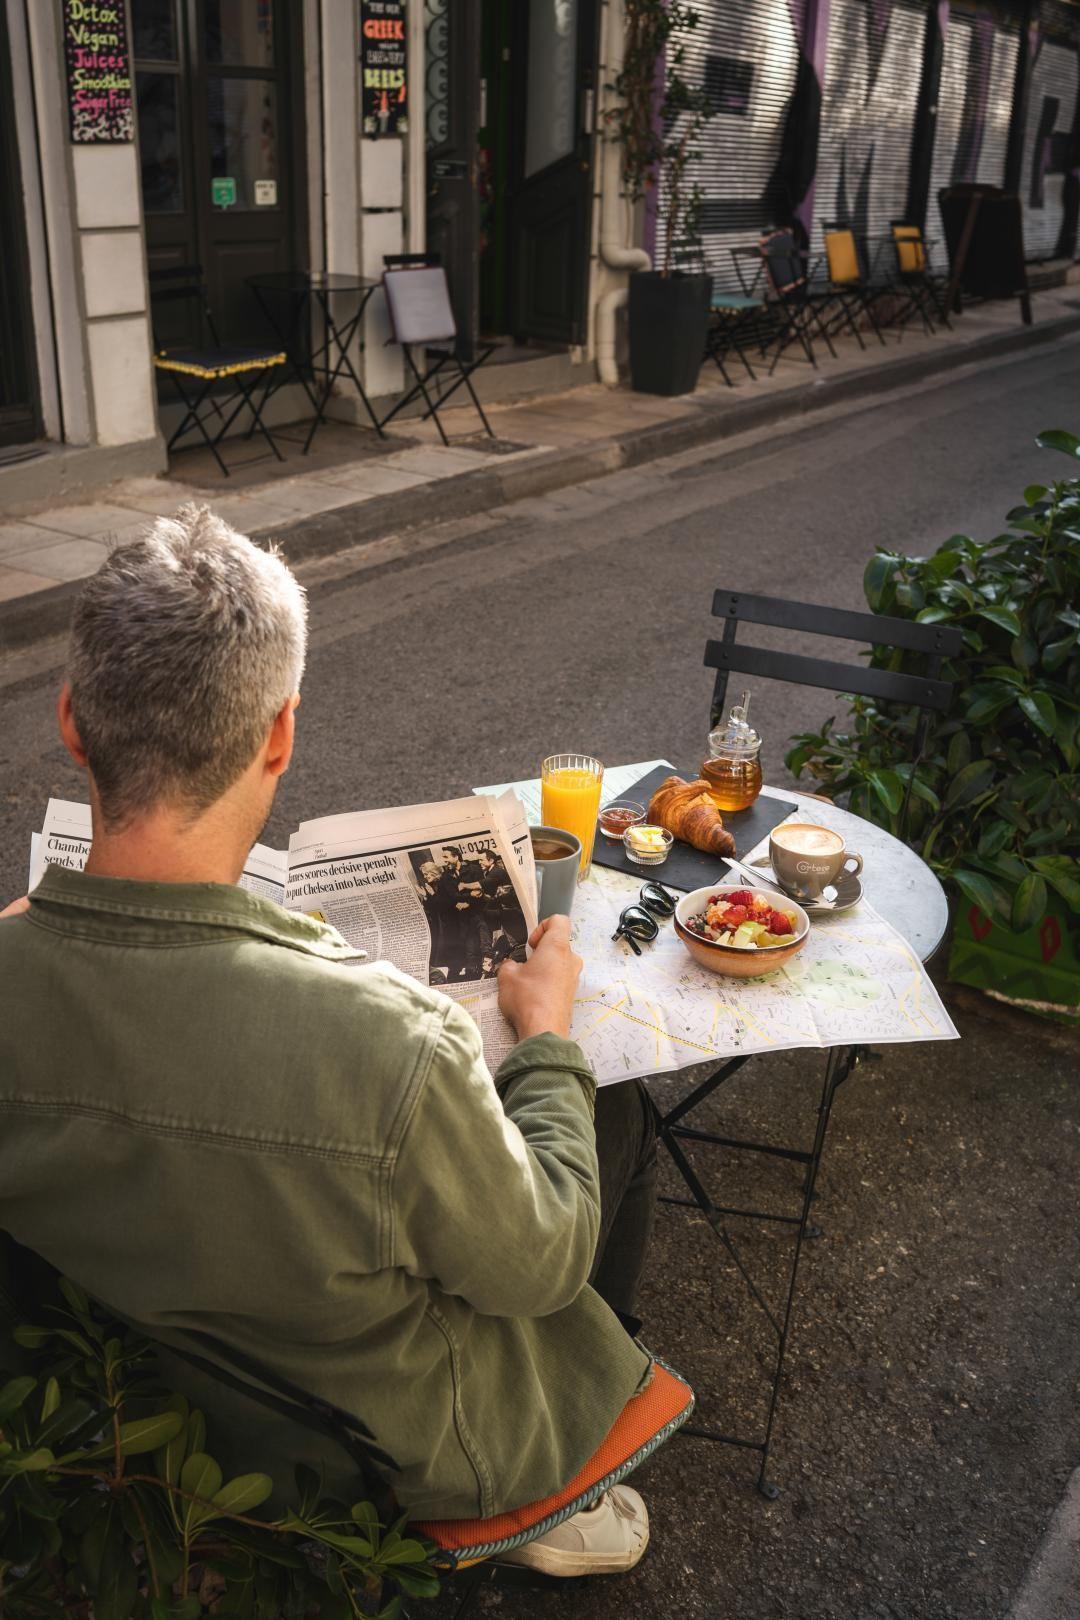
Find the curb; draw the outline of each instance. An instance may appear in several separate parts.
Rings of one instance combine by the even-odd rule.
[[[1019,1593],[1008,1611],[1007,1620],[1076,1620],[1080,1613],[1080,1468],[1071,1475],[1064,1495],[1032,1560]]]
[[[295,525],[254,531],[254,538],[276,543],[291,563],[311,560],[429,523],[469,517],[521,499],[550,492],[783,421],[811,415],[846,401],[887,393],[948,371],[1049,344],[1080,330],[1080,312],[1033,328],[1020,326],[959,348],[900,357],[872,369],[800,383],[770,397],[744,402],[735,397],[695,405],[688,415],[571,449],[553,450],[502,465],[496,464],[300,519]],[[83,582],[75,580],[0,604],[0,654],[67,631],[71,606]]]

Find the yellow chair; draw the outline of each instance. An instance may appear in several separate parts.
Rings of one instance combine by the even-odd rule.
[[[875,291],[864,269],[863,258],[854,232],[846,224],[823,219],[822,226],[830,290],[842,310],[844,319],[863,349],[865,345],[856,320],[857,316],[864,316],[883,347],[885,342],[874,308]]]
[[[927,249],[921,227],[908,222],[895,220],[890,222],[898,280],[908,295],[909,301],[900,318],[916,313],[921,317],[926,333],[933,333],[935,316],[949,329],[950,325],[944,301],[939,293],[938,280],[931,271]]]

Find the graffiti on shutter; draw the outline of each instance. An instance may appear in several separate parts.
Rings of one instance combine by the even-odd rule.
[[[937,118],[928,215],[928,234],[942,236],[937,194],[947,186],[976,181],[1001,187],[1003,182],[1019,37],[986,12],[971,14],[954,11],[947,22]]]
[[[770,194],[770,182],[779,154],[785,114],[795,83],[797,47],[788,0],[694,0],[699,19],[696,27],[680,36],[686,52],[681,72],[689,84],[706,88],[714,111],[700,143],[700,157],[690,165],[686,186],[697,183],[702,194],[700,254],[719,285],[730,291],[740,290],[730,247],[755,244],[764,228],[779,218],[778,202]],[[662,183],[656,201],[656,236],[658,257],[667,234],[668,200]]]
[[[915,0],[832,0],[813,214],[812,250],[822,251],[821,219],[848,223],[868,244],[871,260],[890,250],[889,222],[903,218],[906,209],[911,149],[926,26],[926,5]]]
[[[1020,182],[1025,252],[1027,259],[1047,259],[1055,254],[1063,222],[1065,173],[1069,165],[1078,86],[1078,59],[1075,45],[1041,36],[1035,42],[1029,89]]]

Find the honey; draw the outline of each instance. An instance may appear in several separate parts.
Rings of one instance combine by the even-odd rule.
[[[700,773],[713,804],[722,812],[733,812],[745,809],[754,802],[762,788],[762,771],[760,761],[761,739],[748,723],[750,692],[743,692],[741,703],[732,707],[727,722],[719,724],[709,735],[708,757],[702,763]]]
[[[701,766],[701,776],[707,782],[709,797],[720,811],[729,812],[745,809],[757,798],[762,786],[762,770],[758,757],[740,759],[723,756],[705,760]]]

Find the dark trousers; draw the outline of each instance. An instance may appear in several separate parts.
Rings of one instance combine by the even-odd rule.
[[[655,1217],[657,1172],[657,1147],[654,1118],[645,1086],[640,1080],[601,1086],[596,1095],[595,1119],[601,1202],[601,1224],[590,1282],[609,1306],[628,1319],[636,1316],[637,1295]]]

